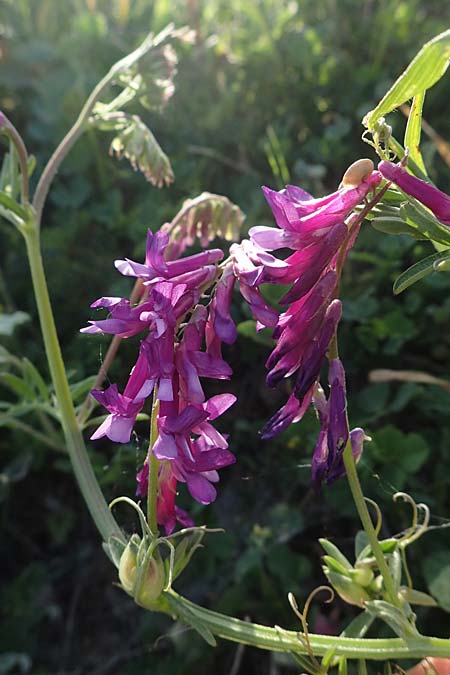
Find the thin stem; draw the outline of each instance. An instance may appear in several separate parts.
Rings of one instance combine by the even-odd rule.
[[[301,654],[308,654],[305,645],[299,638],[303,634],[278,627],[268,627],[220,614],[197,605],[178,595],[174,590],[163,593],[172,613],[181,619],[190,615],[215,635],[231,641],[271,651]],[[450,657],[450,640],[423,636],[414,636],[405,640],[398,638],[378,639],[356,638],[344,638],[340,636],[328,636],[309,634],[309,644],[315,656],[322,656],[332,650],[335,656],[342,656],[352,659],[384,660],[408,658],[423,658],[427,656],[435,656]]]
[[[88,457],[81,431],[78,425],[68,383],[54,321],[43,265],[37,228],[30,226],[25,233],[25,237],[34,290],[43,338],[50,371],[58,403],[60,416],[68,451],[76,478],[91,515],[102,537],[106,542],[113,535],[123,540],[122,532],[111,513],[100,489]]]
[[[147,503],[147,519],[151,532],[156,536],[158,535],[157,512],[158,476],[159,462],[156,458],[153,452],[153,448],[158,436],[157,420],[159,407],[159,402],[156,396],[156,387],[153,394],[152,410],[150,428],[150,438],[148,456],[148,467],[149,471]]]
[[[392,604],[399,608],[403,605],[398,597],[395,586],[383,553],[380,547],[375,529],[369,514],[356,469],[355,463],[352,452],[351,443],[349,439],[344,451],[343,456],[347,477],[352,494],[360,519],[369,541],[372,551],[377,563],[380,572],[383,578],[385,587]]]
[[[29,203],[29,186],[28,163],[28,154],[23,139],[17,130],[3,113],[3,130],[9,138],[12,146],[15,149],[19,163],[21,175],[21,197],[22,203]],[[14,161],[12,148],[10,148],[11,161]],[[12,195],[14,198],[14,189]]]

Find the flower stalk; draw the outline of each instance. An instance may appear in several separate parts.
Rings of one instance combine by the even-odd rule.
[[[369,513],[367,507],[357,472],[350,441],[348,441],[343,454],[343,459],[347,477],[352,496],[365,532],[366,532],[371,548],[381,574],[383,578],[385,587],[392,604],[397,607],[401,607],[402,604],[398,597],[392,577],[379,543],[378,538]]]
[[[77,421],[68,383],[53,315],[42,259],[40,247],[40,238],[36,223],[27,223],[23,231],[25,238],[33,285],[39,316],[40,324],[50,371],[58,404],[61,422],[69,454],[75,475],[84,499],[92,517],[99,531],[106,543],[112,535],[123,541],[123,534],[111,513],[100,489],[87,454],[82,434]]]
[[[151,531],[156,536],[158,536],[157,510],[158,476],[159,462],[153,452],[153,447],[158,437],[158,433],[157,420],[159,408],[159,401],[156,396],[156,388],[153,395],[150,429],[150,437],[148,457],[149,465],[149,475],[147,501],[147,521]]]

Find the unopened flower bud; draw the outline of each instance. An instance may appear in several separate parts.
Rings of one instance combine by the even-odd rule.
[[[370,585],[370,590],[378,594],[382,591],[383,587],[383,579],[382,575],[378,575],[372,582]]]
[[[148,609],[154,609],[156,600],[158,599],[165,585],[165,571],[163,562],[159,553],[155,550],[152,556],[147,559],[139,569],[139,574],[136,583],[134,594],[135,601],[140,605]]]
[[[137,574],[137,566],[136,545],[130,541],[124,550],[120,559],[118,573],[120,582],[126,592],[132,594]]]
[[[325,569],[325,573],[330,583],[341,598],[347,603],[361,607],[363,607],[365,602],[370,600],[372,598],[364,588],[350,578],[334,572],[330,572]]]
[[[368,587],[374,579],[374,575],[372,570],[367,567],[361,567],[350,571],[350,575],[353,581],[359,585],[363,587]]]

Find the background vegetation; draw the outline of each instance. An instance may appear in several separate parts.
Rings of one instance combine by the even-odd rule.
[[[75,382],[96,372],[108,343],[77,333],[90,316],[89,303],[98,296],[128,293],[128,284],[113,269],[114,258],[142,256],[146,231],[172,218],[184,200],[206,190],[225,194],[247,212],[246,226],[272,222],[259,185],[281,188],[288,180],[320,195],[336,188],[347,165],[372,151],[361,142],[361,116],[371,109],[423,42],[448,27],[450,8],[439,0],[250,0],[189,0],[177,3],[164,0],[5,0],[0,2],[0,106],[20,130],[41,168],[76,116],[84,98],[113,62],[137,44],[149,30],[158,31],[169,21],[196,29],[195,43],[180,46],[176,91],[162,116],[147,112],[144,117],[171,158],[176,177],[172,187],[157,191],[125,164],[109,158],[107,134],[87,134],[70,154],[50,194],[43,231],[46,265],[65,355]],[[194,634],[162,617],[141,611],[113,585],[115,571],[104,556],[64,455],[21,431],[2,428],[0,492],[1,503],[0,673],[71,674],[281,673],[296,672],[278,657],[224,643],[213,651]],[[369,497],[376,497],[384,513],[384,534],[393,534],[409,524],[406,507],[391,504],[394,491],[405,489],[432,508],[434,529],[413,548],[410,560],[418,589],[436,581],[436,569],[450,561],[446,530],[449,514],[450,457],[449,392],[436,386],[392,382],[370,383],[369,372],[375,368],[412,369],[447,378],[450,355],[450,305],[447,276],[432,275],[397,298],[392,297],[392,281],[399,272],[425,252],[425,244],[377,233],[367,225],[346,269],[343,293],[345,311],[341,331],[341,354],[347,367],[352,425],[363,425],[373,438],[359,466]],[[256,621],[296,626],[285,599],[290,589],[301,603],[312,589],[323,582],[318,536],[331,536],[348,554],[358,525],[344,480],[317,497],[309,487],[309,463],[317,432],[313,415],[271,444],[260,442],[257,431],[287,393],[266,391],[263,364],[269,347],[242,324],[240,342],[227,351],[236,375],[232,385],[240,400],[225,424],[239,463],[225,472],[217,502],[207,509],[188,504],[197,522],[226,528],[226,534],[212,535],[177,585],[187,596],[222,611]],[[25,313],[15,329],[0,320],[1,343],[16,355],[29,358],[47,379],[23,242],[15,230],[0,223],[0,311]],[[134,475],[144,459],[145,428],[123,448],[99,441],[90,449],[107,497],[134,493]],[[428,94],[424,116],[444,138],[450,137],[447,77]],[[312,629],[336,632],[350,617],[348,609],[337,599],[330,608],[316,603],[309,622]],[[436,184],[449,190],[450,174],[431,141],[424,140],[424,155]],[[449,636],[450,621],[441,610],[425,611],[422,625],[437,635]],[[112,370],[112,380],[124,381],[135,345],[126,344]],[[243,323],[250,318],[236,296],[235,318]],[[1,396],[9,401],[15,396],[1,375]],[[404,116],[398,111],[392,118],[393,127],[404,128]],[[41,430],[57,446],[53,428]]]

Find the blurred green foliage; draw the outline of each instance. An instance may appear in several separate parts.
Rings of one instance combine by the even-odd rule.
[[[142,116],[172,160],[176,183],[160,191],[108,155],[108,135],[90,132],[74,147],[58,175],[45,210],[43,236],[45,261],[63,348],[74,382],[96,372],[108,343],[77,334],[89,317],[88,304],[98,296],[128,293],[128,283],[116,273],[111,262],[117,257],[143,255],[146,227],[156,228],[173,217],[184,199],[206,190],[224,194],[244,208],[249,226],[272,222],[260,190],[261,183],[280,188],[287,179],[317,194],[336,188],[348,164],[371,151],[361,140],[361,116],[373,107],[423,42],[448,27],[450,9],[439,0],[250,0],[189,0],[184,3],[143,0],[1,0],[0,5],[0,105],[21,132],[40,169],[76,117],[84,98],[113,62],[137,44],[149,30],[159,31],[169,20],[196,30],[195,42],[180,46],[176,92],[162,115],[150,111]],[[114,570],[104,556],[73,479],[67,457],[18,427],[2,434],[0,483],[2,586],[0,590],[0,673],[144,674],[292,672],[288,664],[277,657],[223,643],[214,651],[193,634],[159,616],[143,612],[113,586]],[[409,554],[417,588],[445,595],[449,571],[445,518],[450,513],[448,468],[450,461],[449,393],[442,388],[410,382],[369,382],[368,373],[375,368],[420,370],[446,378],[450,356],[450,306],[447,275],[431,275],[399,297],[392,296],[392,282],[405,267],[430,252],[429,245],[402,236],[386,236],[366,226],[347,265],[343,287],[344,317],[340,331],[341,355],[347,367],[351,425],[363,425],[372,438],[360,466],[368,496],[377,499],[385,515],[384,536],[407,527],[409,514],[391,498],[399,488],[430,504],[436,529],[425,536]],[[287,591],[296,593],[300,605],[312,589],[323,582],[317,537],[330,536],[345,552],[359,527],[344,480],[317,497],[309,487],[309,464],[317,427],[312,414],[271,444],[261,444],[257,431],[284,398],[287,391],[267,391],[262,365],[270,349],[266,338],[253,339],[249,324],[242,324],[239,343],[227,351],[236,374],[232,386],[240,400],[226,422],[239,463],[225,473],[217,502],[209,508],[188,504],[196,521],[226,528],[226,534],[211,535],[177,585],[189,598],[254,621],[296,626],[286,600]],[[0,320],[3,346],[19,358],[14,370],[2,351],[0,361],[16,390],[2,379],[2,398],[13,400],[21,393],[14,373],[36,388],[39,378],[27,371],[28,358],[46,380],[47,376],[23,244],[15,230],[0,223],[0,311],[11,316]],[[134,476],[145,455],[145,424],[131,444],[115,448],[105,441],[90,447],[97,474],[108,497],[134,492]],[[449,138],[448,77],[428,93],[424,116],[444,138]],[[351,618],[348,608],[337,600],[330,610],[315,602],[309,628],[327,623],[335,631]],[[450,186],[450,170],[440,161],[433,143],[425,138],[422,151],[431,176],[444,190]],[[424,610],[421,618],[428,631],[447,637],[450,625],[441,610]],[[122,382],[137,345],[124,344],[110,376]],[[61,441],[50,417],[29,419],[56,446]],[[247,308],[236,297],[235,316],[241,323],[250,319]],[[404,129],[404,118],[399,111],[390,118],[395,131]]]

